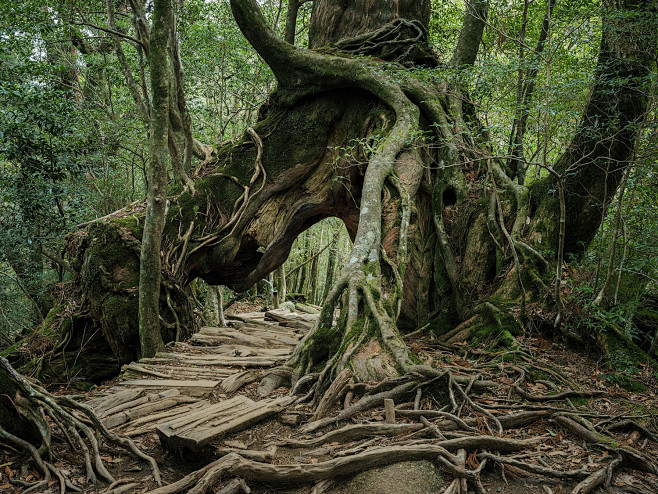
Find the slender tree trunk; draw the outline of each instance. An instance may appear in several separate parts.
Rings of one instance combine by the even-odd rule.
[[[287,14],[284,37],[285,41],[293,45],[294,45],[296,32],[296,24],[299,8],[302,3],[298,0],[288,0],[288,7]]]
[[[299,274],[297,278],[297,283],[295,289],[295,293],[302,293],[306,294],[305,292],[307,281],[309,268],[308,264],[304,264],[299,270]],[[305,260],[309,258],[312,255],[310,251],[310,236],[307,231],[307,233],[305,233],[304,244],[302,259]]]
[[[285,270],[285,264],[283,264],[277,269],[279,282],[278,283],[279,299],[281,303],[286,301],[287,291],[287,278]]]
[[[266,304],[270,309],[272,306],[273,301],[274,281],[274,273],[272,272],[268,274],[267,293],[267,297]]]
[[[160,330],[159,312],[161,273],[161,243],[166,211],[168,173],[167,172],[168,151],[169,109],[169,69],[167,59],[171,5],[170,0],[155,0],[153,15],[153,27],[149,55],[151,74],[151,85],[153,98],[151,122],[151,151],[148,172],[147,204],[140,259],[139,304],[139,329],[142,357],[151,357],[164,346]]]
[[[223,305],[220,301],[219,295],[221,294],[221,288],[215,285],[208,285],[205,304],[203,312],[203,317],[204,321],[207,326],[220,326],[220,310],[223,310]]]
[[[338,246],[336,245],[337,235],[334,235],[334,244],[330,249],[327,263],[327,267],[323,290],[322,296],[320,302],[321,304],[327,298],[329,291],[333,284],[334,280],[334,276],[336,259],[338,250]]]

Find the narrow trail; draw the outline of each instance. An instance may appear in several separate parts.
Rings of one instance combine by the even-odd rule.
[[[311,327],[317,315],[289,313],[283,310],[241,314],[231,323],[232,327],[206,327],[192,337],[189,343],[173,343],[167,351],[129,364],[125,369],[122,380],[104,391],[103,395],[88,402],[109,429],[133,438],[156,432],[164,448],[184,454],[201,452],[210,442],[246,428],[282,411],[294,398],[286,395],[276,398],[263,397],[258,401],[237,393],[244,386],[260,379],[265,372],[284,363],[298,342]]]

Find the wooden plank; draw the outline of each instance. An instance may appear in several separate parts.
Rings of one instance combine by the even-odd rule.
[[[135,419],[153,414],[153,413],[169,409],[183,403],[187,403],[198,400],[191,397],[178,395],[176,396],[171,396],[152,401],[131,409],[124,410],[118,413],[107,417],[103,422],[106,426],[111,429]]]
[[[201,347],[179,342],[174,347],[175,353],[183,353],[187,355],[226,355],[232,357],[286,357],[291,354],[289,348],[257,348],[241,345],[224,345],[216,347]]]
[[[104,412],[104,416],[110,416],[120,412],[126,409],[133,408],[158,399],[180,395],[180,392],[176,389],[168,389],[160,392],[147,394],[145,393],[135,400],[123,403]]]
[[[269,367],[280,364],[287,359],[283,357],[268,358],[262,357],[232,357],[220,355],[190,355],[171,353],[157,352],[154,358],[142,359],[143,361],[154,364],[158,363],[179,362],[187,365],[202,366],[218,366],[241,367]]]
[[[247,334],[269,334],[293,336],[305,331],[300,329],[285,327],[278,324],[270,323],[261,323],[248,322],[237,324],[235,328],[225,329],[221,329],[210,327],[202,328],[198,333],[212,335],[230,334],[236,331]]]
[[[183,394],[191,396],[202,396],[210,394],[215,387],[219,386],[221,380],[208,380],[204,379],[192,380],[160,379],[133,379],[119,383],[120,387],[133,387],[150,389],[155,388],[177,388]]]
[[[313,322],[303,320],[301,317],[296,314],[292,313],[285,314],[274,311],[269,311],[265,313],[265,320],[276,321],[280,326],[290,328],[295,328],[303,330],[308,330],[312,328]]]
[[[281,398],[264,400],[249,403],[239,396],[233,398],[204,409],[190,416],[160,425],[156,427],[161,443],[170,450],[181,451],[188,450],[196,453],[201,450],[212,441],[248,427],[279,412],[295,399],[287,396]]]
[[[245,371],[243,372],[237,373],[229,377],[223,381],[220,386],[220,391],[229,394],[233,393],[245,385],[255,382],[258,378],[258,374],[253,371]]]
[[[230,332],[219,332],[213,333],[207,330],[204,334],[198,333],[193,335],[190,341],[193,343],[212,344],[216,344],[237,343],[257,347],[266,348],[272,345],[280,346],[285,345],[296,346],[303,335],[295,333],[283,334],[278,334],[264,330],[254,329],[250,331],[245,330],[244,332],[235,330]]]
[[[193,413],[187,414],[162,425],[162,431],[168,431],[170,435],[175,434],[183,430],[190,430],[199,425],[210,420],[214,417],[220,417],[227,414],[234,414],[246,408],[248,409],[254,402],[245,396],[238,395],[233,398],[209,405]],[[160,434],[160,428],[157,433]]]
[[[237,372],[235,369],[231,369],[208,367],[198,367],[175,365],[156,365],[148,363],[150,359],[143,359],[138,363],[133,362],[127,366],[125,375],[146,376],[151,376],[168,379],[174,378],[187,380],[203,378],[206,379],[223,379]],[[161,364],[176,364],[178,361],[170,360],[166,360]]]
[[[261,322],[264,318],[264,312],[255,311],[255,312],[243,313],[239,314],[240,319],[251,320],[261,320]]]
[[[241,345],[229,344],[216,347],[202,346],[196,346],[181,342],[177,342],[173,347],[174,351],[178,353],[184,353],[188,355],[197,355],[212,354],[232,356],[245,357],[257,356],[264,357],[271,357],[275,356],[286,357],[290,355],[291,351],[287,348],[258,348]]]
[[[262,338],[236,332],[224,333],[220,335],[212,336],[195,333],[190,339],[191,344],[206,345],[241,344],[242,345],[258,347],[264,347],[268,346],[268,342]]]
[[[104,416],[106,411],[124,403],[132,401],[142,396],[145,392],[144,390],[136,389],[127,389],[117,392],[96,400],[92,400],[87,404],[91,406],[99,417]]]
[[[147,416],[138,418],[130,422],[119,427],[119,431],[123,434],[129,437],[133,437],[150,432],[154,432],[157,425],[168,422],[204,407],[207,407],[210,403],[206,400],[201,400],[187,405],[179,406]]]

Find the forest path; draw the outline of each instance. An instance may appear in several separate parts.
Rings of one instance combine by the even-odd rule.
[[[234,316],[230,327],[204,327],[186,343],[177,342],[169,345],[167,351],[157,353],[154,358],[143,358],[124,367],[123,379],[106,389],[104,395],[88,402],[108,428],[130,437],[141,436],[156,432],[163,447],[171,451],[198,453],[213,440],[244,429],[283,410],[294,399],[287,396],[259,399],[236,393],[244,386],[260,379],[265,372],[284,363],[302,337],[311,327],[318,315],[289,313],[283,309],[265,312],[253,312]]]
[[[151,492],[158,494],[229,492],[304,494],[423,494],[467,492],[461,485],[466,480],[482,491],[508,494],[590,492],[613,470],[610,492],[658,493],[658,384],[653,367],[642,363],[624,383],[620,374],[535,333],[520,338],[517,349],[467,346],[463,341],[449,344],[430,334],[409,336],[408,343],[423,364],[444,370],[439,379],[412,373],[380,381],[349,383],[321,397],[326,406],[312,407],[304,397],[309,384],[290,393],[288,388],[264,389],[261,378],[281,366],[318,316],[275,311],[239,314],[228,328],[204,328],[187,342],[172,344],[166,351],[126,366],[122,378],[101,388],[103,395],[89,401],[109,428],[134,438],[141,448],[159,462],[165,486],[157,487],[142,462],[109,448],[103,451],[114,476],[121,479],[121,486],[86,486],[81,473],[76,477],[87,492],[110,494]]]

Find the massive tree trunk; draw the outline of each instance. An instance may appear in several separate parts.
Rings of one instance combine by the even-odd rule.
[[[243,32],[276,75],[278,87],[260,113],[261,119],[237,142],[219,151],[218,160],[199,169],[194,190],[171,196],[163,242],[163,283],[173,298],[184,300],[185,286],[196,277],[243,292],[285,262],[294,239],[314,223],[331,216],[342,219],[354,243],[349,259],[327,294],[317,327],[301,342],[290,362],[294,378],[313,371],[320,375],[315,390],[322,391],[342,368],[350,367],[357,379],[373,379],[418,368],[399,333],[430,323],[432,329],[453,339],[488,338],[512,345],[521,325],[526,303],[544,296],[553,280],[555,256],[560,245],[571,254],[590,241],[601,219],[602,204],[615,194],[617,169],[624,170],[637,136],[635,123],[647,109],[643,78],[650,72],[651,52],[632,51],[624,40],[643,36],[634,23],[611,23],[620,16],[606,12],[597,83],[577,135],[568,151],[552,169],[555,175],[533,184],[532,202],[529,188],[517,184],[477,137],[481,130],[460,84],[423,81],[405,68],[413,64],[438,64],[425,44],[430,2],[315,0],[310,35],[312,51],[294,47],[278,38],[268,25],[255,0],[231,0],[234,15]],[[122,362],[135,356],[136,329],[125,320],[119,332],[113,323],[134,309],[136,255],[141,238],[143,206],[133,206],[73,236],[71,252],[81,273],[80,285],[94,318]],[[476,2],[465,19],[465,33],[451,58],[456,69],[474,61],[485,24],[486,7]],[[569,215],[566,224],[567,241],[560,242],[560,203],[554,193],[556,179],[563,180],[567,208],[586,208],[582,214]],[[170,304],[160,297],[166,320],[175,314],[188,331],[191,318],[185,305]],[[616,13],[641,12],[648,3],[625,1]],[[629,76],[614,84],[606,77],[610,62]],[[332,324],[337,306],[342,307],[337,325]],[[602,174],[601,164],[615,169]]]

